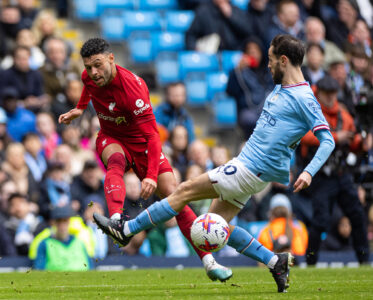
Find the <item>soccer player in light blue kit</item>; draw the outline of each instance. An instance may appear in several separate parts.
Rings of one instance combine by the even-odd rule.
[[[122,240],[124,246],[134,234],[168,220],[175,216],[189,202],[204,199],[221,198],[212,202],[209,211],[220,215],[229,223],[243,207],[250,196],[264,189],[268,183],[273,181],[289,185],[289,177],[290,161],[301,138],[311,129],[321,143],[312,160],[299,176],[293,185],[295,193],[311,184],[312,176],[317,172],[327,159],[334,148],[334,141],[320,107],[308,83],[304,79],[300,67],[302,63],[305,50],[301,41],[289,35],[278,35],[272,41],[268,52],[269,58],[268,66],[276,86],[272,93],[267,97],[260,117],[253,133],[238,156],[224,165],[179,185],[176,191],[168,197],[152,205],[133,220],[122,222],[116,222],[100,215],[93,215],[97,223],[105,232],[111,232],[114,238]],[[237,226],[230,225],[230,236],[228,244],[239,252],[267,265],[275,279],[279,292],[286,292],[288,285],[289,268],[293,263],[293,258],[290,253],[275,254],[263,246],[245,230]]]

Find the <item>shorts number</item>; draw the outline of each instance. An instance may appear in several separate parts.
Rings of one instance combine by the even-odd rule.
[[[237,169],[237,167],[233,165],[227,165],[229,166],[225,166],[224,169],[225,170],[223,170],[226,175],[231,175],[236,173]]]

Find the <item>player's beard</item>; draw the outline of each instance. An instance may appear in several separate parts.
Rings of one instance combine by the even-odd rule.
[[[274,71],[272,75],[274,83],[277,84],[282,84],[283,79],[284,75],[284,71],[283,73],[280,69],[280,65],[281,64],[277,63],[274,69]]]

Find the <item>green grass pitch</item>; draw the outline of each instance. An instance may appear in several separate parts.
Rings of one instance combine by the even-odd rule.
[[[45,272],[29,271],[25,273],[6,273],[0,274],[0,299],[139,299],[373,299],[373,267],[361,267],[359,268],[322,269],[307,268],[307,269],[292,268],[290,287],[287,294],[278,294],[274,281],[266,268],[234,268],[234,276],[225,283],[210,282],[203,269],[196,268],[180,270],[170,269],[158,269],[126,270],[118,272],[103,272],[99,271],[81,272]]]

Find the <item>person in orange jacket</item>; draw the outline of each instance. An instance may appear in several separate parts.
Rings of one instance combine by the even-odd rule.
[[[292,218],[292,209],[290,201],[286,195],[282,194],[276,194],[270,199],[269,222],[259,233],[258,240],[264,246],[269,249],[276,252],[285,252],[289,251],[294,255],[301,256],[305,255],[308,243],[308,233],[305,224],[298,220]]]
[[[357,188],[354,181],[353,174],[353,167],[357,166],[359,153],[366,151],[371,147],[372,139],[370,133],[367,138],[363,139],[361,135],[357,133],[352,116],[338,103],[337,96],[339,85],[337,81],[328,75],[319,80],[316,85],[317,90],[315,94],[320,104],[323,113],[328,123],[336,145],[335,149],[319,173],[313,178],[314,184],[303,196],[311,198],[313,211],[311,223],[308,227],[309,235],[309,242],[306,254],[306,258],[307,264],[312,265],[316,264],[321,241],[321,233],[328,232],[334,204],[337,202],[345,215],[349,218],[352,228],[352,235],[354,248],[357,258],[360,263],[366,263],[369,259],[369,247],[367,237],[367,226],[365,220],[364,212],[358,196]],[[312,132],[308,132],[301,140],[301,154],[303,163],[307,163],[308,159],[317,148],[318,141]]]

